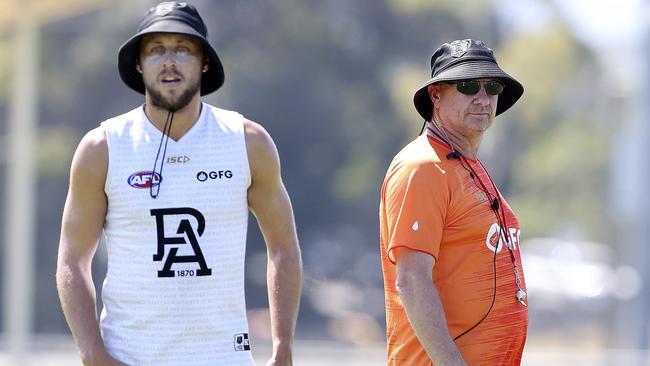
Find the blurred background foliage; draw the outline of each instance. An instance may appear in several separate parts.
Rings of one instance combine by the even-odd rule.
[[[608,138],[613,132],[617,111],[601,89],[609,87],[594,53],[572,33],[552,1],[541,1],[550,19],[542,28],[509,30],[499,1],[471,0],[276,0],[196,0],[226,71],[225,87],[203,99],[210,104],[237,111],[262,124],[272,134],[280,152],[284,180],[292,199],[305,262],[305,285],[298,334],[302,338],[333,338],[359,343],[384,340],[383,292],[378,247],[378,195],[386,168],[396,152],[418,134],[422,122],[412,104],[413,92],[430,77],[429,57],[441,43],[464,38],[482,39],[495,50],[500,65],[524,84],[526,91],[522,99],[496,122],[484,139],[480,154],[498,186],[519,216],[524,244],[526,239],[545,235],[613,244],[605,201],[609,158]],[[67,328],[59,307],[53,278],[62,209],[67,189],[69,164],[75,148],[83,134],[105,119],[139,106],[144,99],[123,85],[116,71],[117,48],[133,34],[144,11],[155,2],[147,0],[106,1],[102,7],[59,21],[42,25],[41,37],[38,156],[39,162],[36,303],[53,305],[37,308],[35,330],[41,333],[66,333]],[[247,299],[251,314],[251,329],[263,337],[267,329],[265,282],[265,246],[251,218],[247,268]],[[12,69],[11,28],[0,33],[0,85],[10,85]],[[0,87],[0,115],[6,116],[9,89]],[[101,250],[94,266],[99,283],[106,262]],[[6,131],[6,117],[2,117],[0,136]]]

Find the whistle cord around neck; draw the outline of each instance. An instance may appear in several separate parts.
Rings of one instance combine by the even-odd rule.
[[[453,338],[456,341],[478,327],[489,315],[493,309],[496,302],[497,290],[497,255],[500,241],[503,236],[504,244],[508,250],[513,267],[515,282],[518,289],[516,296],[520,303],[526,306],[524,301],[526,294],[522,287],[518,272],[518,268],[514,254],[510,242],[508,224],[499,192],[487,170],[479,159],[478,162],[485,173],[494,191],[495,195],[491,193],[483,181],[463,155],[456,151],[447,138],[425,124],[427,131],[447,144],[450,148],[452,152],[446,156],[448,160],[454,159],[458,159],[461,167],[469,173],[471,179],[478,189],[484,193],[491,209],[495,215],[499,228],[497,232],[497,242],[494,249],[492,262],[493,278],[492,300],[489,307],[485,313],[476,323]],[[520,299],[520,291],[523,295]]]
[[[164,164],[169,136],[171,131],[172,123],[174,115],[174,111],[170,110],[167,116],[158,148],[156,158],[154,162],[154,166],[151,173],[151,177],[149,189],[151,198],[157,199],[161,185],[163,179],[162,172]],[[159,171],[155,172],[158,166],[158,162],[160,155],[161,149],[163,145],[164,140],[164,147]],[[157,185],[154,180],[157,174],[159,178]]]

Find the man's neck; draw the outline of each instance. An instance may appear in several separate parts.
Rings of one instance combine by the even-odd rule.
[[[184,108],[174,111],[173,120],[169,137],[174,140],[177,141],[187,133],[198,120],[201,112],[202,104],[199,96],[195,97]],[[147,117],[154,125],[158,130],[163,131],[168,115],[170,111],[166,109],[155,106],[146,97],[147,101],[145,104],[144,110]]]
[[[451,145],[452,148],[468,159],[478,159],[478,151],[482,137],[482,135],[475,138],[469,139],[466,137],[459,134],[456,134],[452,131],[446,129],[437,123],[427,122],[427,127],[436,133],[438,138],[442,138],[446,142]]]

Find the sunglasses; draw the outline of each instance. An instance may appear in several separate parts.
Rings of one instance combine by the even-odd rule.
[[[487,81],[482,82],[478,80],[460,80],[462,81],[451,82],[448,84],[456,84],[456,87],[459,92],[466,95],[474,95],[478,93],[483,85],[487,94],[492,96],[497,95],[503,92],[504,86],[501,82],[493,80]]]

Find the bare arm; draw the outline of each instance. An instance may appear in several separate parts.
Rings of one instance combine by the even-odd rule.
[[[436,260],[429,254],[403,249],[397,259],[397,288],[408,317],[410,323],[422,345],[433,362],[437,365],[467,366],[449,333],[445,313],[437,290],[432,280],[432,271]]]
[[[272,139],[262,127],[251,121],[246,121],[245,126],[247,147],[252,178],[252,182],[248,192],[248,203],[258,222],[266,243],[268,259],[267,268],[267,280],[273,343],[273,354],[267,365],[287,366],[292,364],[292,346],[299,307],[301,288],[302,264],[291,203],[281,178],[278,153]]]
[[[72,161],[69,190],[63,214],[56,275],[57,288],[63,310],[72,333],[76,341],[84,365],[125,365],[111,358],[106,351],[100,333],[96,312],[96,295],[91,270],[92,259],[97,248],[103,225],[107,204],[103,189],[108,165],[108,152],[104,132],[100,129],[95,129],[87,134],[80,143]]]

